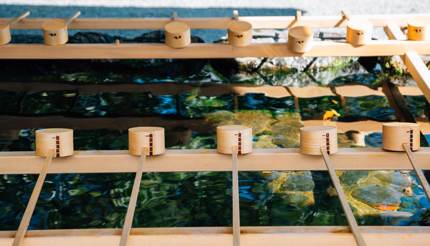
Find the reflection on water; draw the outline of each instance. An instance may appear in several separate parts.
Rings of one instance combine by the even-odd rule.
[[[345,225],[346,221],[336,194],[326,173],[322,172],[296,171],[298,172],[240,172],[240,183],[241,224],[245,226],[296,225]],[[146,173],[143,177],[134,223],[135,227],[214,226],[227,226],[231,224],[231,187],[230,173],[218,172],[197,172],[195,173]],[[126,212],[134,174],[72,174],[48,175],[30,225],[30,229],[63,228],[104,228],[121,227]],[[428,225],[430,204],[426,198],[414,175],[408,172],[380,171],[338,172],[349,201],[360,224],[367,225]],[[11,230],[16,229],[23,212],[36,179],[36,175],[3,175],[0,180],[0,193],[1,201],[0,230]]]

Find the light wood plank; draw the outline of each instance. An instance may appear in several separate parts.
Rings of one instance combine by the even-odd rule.
[[[58,46],[48,46],[41,44],[11,44],[0,46],[0,58],[3,59],[147,59],[158,58],[162,59],[169,58],[181,59],[202,58],[226,58],[249,57],[282,57],[299,56],[301,55],[290,51],[284,43],[255,43],[245,47],[233,47],[227,44],[194,43],[187,47],[182,49],[174,49],[162,44],[151,44],[123,44],[119,45],[111,44],[69,44]],[[323,41],[315,42],[313,48],[302,56],[316,57],[323,56],[385,56],[402,55],[410,51],[414,51],[421,55],[430,54],[430,41],[405,41],[383,40],[381,41],[373,41],[366,45],[355,47],[345,42]]]
[[[134,157],[129,155],[127,151],[76,151],[73,157],[59,158],[55,159],[47,172],[52,173],[112,173],[135,172],[137,165]],[[144,168],[144,172],[185,172],[208,171],[232,171],[231,160],[228,156],[219,154],[214,150],[168,150],[163,156],[151,157]],[[239,156],[239,171],[292,170],[326,170],[325,166],[317,156],[301,155],[297,149],[256,149],[250,154]],[[387,152],[377,149],[355,148],[357,149],[340,149],[338,153],[331,156],[334,163],[334,168],[338,170],[411,170],[412,168],[405,153]],[[34,152],[0,152],[0,174],[9,174],[39,173],[42,166],[42,160],[38,157],[34,156]],[[430,148],[423,148],[414,154],[416,161],[416,166],[423,169],[430,169]]]
[[[430,101],[430,72],[429,70],[421,58],[416,52],[412,51],[408,52],[406,52],[404,56],[404,62],[409,72],[412,76],[423,93],[429,103]]]
[[[69,29],[92,30],[102,30],[125,29],[131,30],[136,29],[162,29],[172,19],[168,18],[79,18],[70,25]],[[243,16],[238,19],[252,23],[253,29],[283,29],[292,24],[295,20],[295,16]],[[430,20],[430,15],[426,14],[416,14],[412,15],[354,15],[354,18],[365,19],[369,21],[375,26],[384,26],[390,23],[402,26],[405,26],[410,19],[418,19],[429,22]],[[232,18],[182,18],[180,17],[176,19],[185,22],[193,29],[227,29],[229,23]],[[335,27],[338,22],[343,18],[340,14],[337,16],[300,16],[300,23],[308,26],[321,28],[326,27]],[[12,29],[41,29],[42,24],[51,19],[41,18],[28,18],[19,23],[12,25]],[[347,22],[342,22],[340,27],[345,27]],[[0,18],[0,22],[9,20],[4,18]]]
[[[339,86],[335,87],[336,94],[337,94],[344,97],[353,97],[372,96],[385,96],[380,88],[377,90],[372,89],[366,86],[360,85],[346,85],[342,86]]]
[[[352,236],[349,232],[344,230],[328,232],[324,230],[313,232],[305,227],[299,227],[288,232],[258,233],[244,233],[242,236],[242,246],[247,246],[268,245],[275,246],[296,245],[313,246],[317,245],[324,246],[354,245],[354,240]],[[130,241],[129,246],[151,245],[152,246],[197,246],[206,245],[210,246],[231,245],[232,235],[224,233],[218,234],[199,233],[197,234],[182,234],[176,235],[172,234],[150,235],[143,234],[130,236]],[[116,246],[119,240],[119,235],[106,234],[95,231],[95,233],[88,235],[80,235],[76,233],[65,236],[53,236],[29,237],[25,239],[25,246],[42,246],[51,245],[74,246],[78,245],[83,246],[103,245],[106,246]],[[368,231],[364,232],[363,235],[369,246],[380,246],[381,244],[393,246],[402,246],[407,245],[426,246],[430,240],[430,234],[427,232],[416,232],[412,231],[406,227],[401,227],[392,232]],[[9,246],[11,242],[12,238],[0,238],[0,246]],[[398,229],[405,229],[403,231]]]

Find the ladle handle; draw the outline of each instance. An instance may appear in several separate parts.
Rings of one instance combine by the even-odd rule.
[[[13,18],[10,20],[9,20],[7,24],[10,25],[11,25],[20,21],[30,15],[30,11],[27,11],[23,13],[17,17]]]
[[[79,11],[78,10],[75,14],[68,19],[66,21],[66,26],[69,26],[72,21],[77,18],[81,15],[81,12]]]
[[[404,142],[403,147],[412,166],[421,184],[423,189],[426,194],[428,199],[430,199],[430,187],[424,174],[421,168],[417,166],[415,158],[410,148],[411,148],[409,144]]]

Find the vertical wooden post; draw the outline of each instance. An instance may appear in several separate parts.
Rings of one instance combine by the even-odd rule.
[[[132,189],[132,191],[129,202],[125,219],[123,226],[122,233],[119,246],[126,246],[128,240],[132,225],[136,206],[140,188],[143,172],[146,160],[146,155],[149,153],[148,148],[144,147],[142,150],[137,170],[135,176],[134,183]]]
[[[335,172],[325,148],[321,148],[321,152],[328,171],[333,184],[336,190],[347,220],[352,233],[358,246],[366,246],[366,243],[359,230],[357,222],[349,205],[342,188],[340,181]]]
[[[40,194],[47,174],[48,168],[52,161],[53,155],[54,157],[55,150],[51,149],[44,162],[35,185],[28,203],[23,216],[21,220],[13,242],[11,246],[18,246],[22,245],[22,241],[28,228],[30,222]]]
[[[239,189],[238,166],[238,146],[233,146],[232,149],[232,200],[232,204],[233,212],[232,210],[233,218],[232,222],[233,232],[233,245],[235,246],[239,246],[240,244],[240,205],[239,200],[240,202],[239,193]]]
[[[412,166],[417,175],[418,178],[425,192],[428,199],[430,200],[430,187],[427,181],[421,168],[419,168],[416,164],[416,162],[413,153],[412,153],[410,144],[405,143],[404,142],[403,147]]]

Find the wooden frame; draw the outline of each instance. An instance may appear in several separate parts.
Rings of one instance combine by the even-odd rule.
[[[59,46],[49,46],[41,44],[11,44],[0,46],[0,59],[195,59],[253,57],[284,57],[301,56],[289,50],[285,43],[256,43],[243,47],[237,48],[226,44],[194,43],[182,49],[174,49],[162,44],[155,44],[151,43],[145,44],[119,44],[67,44]],[[430,41],[406,41],[383,40],[379,41],[373,41],[366,45],[355,47],[345,42],[323,41],[315,41],[312,49],[308,52],[300,55],[306,57],[335,56],[387,56],[402,55],[410,51],[414,51],[422,55],[430,55]]]
[[[315,245],[318,241],[320,245],[349,245],[354,243],[354,239],[347,227],[335,226],[306,227],[302,226],[294,227],[241,227],[241,245],[259,245],[269,241],[273,245],[283,245],[287,242],[297,245]],[[231,245],[232,236],[230,227],[196,227],[192,228],[135,228],[131,230],[127,245],[150,244],[156,246],[176,244],[185,246],[204,245]],[[129,155],[126,151],[81,151],[70,157],[54,159],[47,173],[91,173],[134,172],[138,166],[137,157]],[[214,150],[168,150],[165,155],[149,158],[144,168],[144,172],[176,172],[213,171],[232,171],[231,156],[219,154]],[[310,156],[300,154],[297,149],[260,149],[251,154],[239,156],[239,171],[285,170],[327,170],[321,156]],[[411,166],[405,154],[398,152],[386,152],[379,149],[340,149],[338,153],[331,156],[333,168],[340,170],[381,170],[392,169],[411,170]],[[53,242],[63,245],[92,245],[96,244],[111,245],[119,245],[121,229],[73,229],[71,230],[53,230],[29,231],[23,241],[24,245],[46,245]],[[430,228],[424,227],[377,227],[359,226],[360,230],[367,245],[380,245],[381,241],[394,245],[401,245],[413,243],[417,245],[425,245],[430,239]],[[0,174],[11,174],[38,173],[43,162],[43,158],[35,156],[33,152],[1,152],[0,157]],[[423,169],[430,169],[430,148],[424,148],[420,151],[415,153],[416,166]],[[0,245],[10,245],[16,232],[0,232]]]
[[[151,29],[162,29],[168,23],[172,18],[104,18],[100,19],[92,18],[79,18],[69,25],[69,29],[90,30],[108,30],[119,29],[128,30]],[[248,22],[252,25],[253,29],[283,29],[296,23],[296,16],[239,16],[239,20]],[[372,23],[375,27],[385,26],[391,23],[396,25],[405,26],[410,19],[417,18],[426,22],[430,22],[430,15],[426,14],[415,14],[413,15],[353,15],[354,18],[362,19],[366,19]],[[316,28],[346,27],[346,22],[343,15],[339,14],[338,16],[300,16],[300,24]],[[185,22],[189,25],[191,29],[227,29],[232,18],[183,18],[179,17],[175,20]],[[28,18],[19,23],[16,23],[11,26],[14,29],[41,29],[44,22],[49,19],[44,18]],[[6,18],[0,18],[0,22],[7,20]]]
[[[135,172],[138,164],[136,157],[129,155],[127,151],[75,151],[74,156],[54,159],[47,173],[112,173]],[[168,150],[163,156],[149,157],[143,172],[186,172],[209,171],[231,171],[231,156],[219,154],[214,150]],[[258,149],[249,154],[239,156],[239,171],[292,170],[327,170],[320,156],[311,156],[300,154],[298,149]],[[340,170],[413,170],[404,152],[388,152],[378,149],[357,148],[353,149],[346,148],[331,156],[334,169]],[[34,152],[0,152],[0,174],[9,174],[39,173],[44,159],[34,155]],[[424,169],[430,169],[430,148],[423,148],[419,151],[414,153],[417,167]]]
[[[113,44],[68,44],[56,47],[51,47],[39,44],[13,44],[0,46],[0,59],[133,59],[174,58],[178,59],[201,58],[272,57],[299,56],[288,50],[285,43],[259,43],[240,48],[235,48],[226,44],[192,44],[185,49],[174,50],[162,44],[121,44],[117,42]],[[418,55],[430,55],[430,41],[406,41],[399,37],[398,40],[373,41],[360,47],[354,47],[343,41],[338,42],[326,41],[315,42],[314,47],[302,56],[382,56],[405,55],[405,62],[426,98],[430,101],[430,73],[423,64]],[[242,245],[260,245],[270,242],[271,245],[284,245],[288,243],[294,245],[349,245],[355,242],[347,227],[325,227],[241,227],[241,237]],[[208,228],[198,228],[143,228],[132,229],[128,245],[148,244],[153,245],[231,245],[231,228],[224,227]],[[134,172],[137,167],[136,157],[130,156],[124,151],[77,151],[74,156],[54,160],[47,173],[105,173]],[[213,150],[169,150],[165,155],[149,158],[147,163],[143,168],[143,172],[171,172],[232,171],[230,156],[218,154]],[[299,153],[297,149],[274,149],[272,150],[257,150],[251,154],[239,156],[238,171],[295,170],[327,170],[320,156],[306,156]],[[378,149],[340,149],[338,153],[331,156],[333,169],[342,170],[411,170],[412,166],[404,153],[385,152]],[[65,245],[118,245],[120,238],[120,229],[92,229],[90,230],[58,230],[30,231],[24,239],[25,245],[47,245],[52,244]],[[360,228],[367,245],[380,245],[382,240],[389,245],[427,245],[430,240],[430,228],[416,227],[365,227]],[[298,23],[314,27],[342,27],[346,25],[345,16],[317,17],[300,17],[300,21],[297,17],[241,17],[240,20],[251,22],[254,29],[282,29],[293,26]],[[161,29],[170,19],[79,19],[71,25],[69,29]],[[0,156],[0,174],[20,174],[39,173],[45,159],[35,156],[33,152],[2,152]],[[226,29],[231,18],[201,18],[187,19],[177,18],[190,25],[191,29]],[[404,15],[402,16],[365,16],[374,26],[405,25],[409,19],[418,17],[425,21],[430,21],[430,15]],[[415,166],[420,169],[430,169],[430,148],[425,148],[414,154]],[[40,29],[46,19],[28,19],[11,26],[16,29]],[[0,232],[0,245],[10,245],[16,232]],[[400,36],[396,29],[394,36]],[[367,90],[361,93],[374,93]]]
[[[354,245],[354,240],[347,227],[343,226],[280,226],[276,227],[241,227],[241,245],[246,246],[263,245],[269,243],[274,246],[282,246],[287,244],[309,246],[319,245],[323,246],[344,245]],[[231,227],[198,227],[196,228],[133,228],[129,240],[129,246],[145,245],[160,246],[176,245],[181,246],[199,246],[203,244],[209,246],[232,245]],[[71,229],[69,230],[45,230],[29,231],[24,241],[26,246],[39,246],[52,244],[70,246],[78,244],[84,246],[98,245],[117,246],[119,242],[121,229]],[[408,226],[393,227],[389,226],[359,226],[368,246],[378,246],[383,242],[389,245],[397,246],[413,244],[419,246],[426,246],[430,239],[430,228],[426,227]],[[14,235],[12,231],[0,232],[0,246],[9,246]]]

